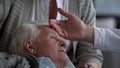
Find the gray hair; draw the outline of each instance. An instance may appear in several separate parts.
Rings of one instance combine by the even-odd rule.
[[[35,41],[33,40],[37,39],[37,37],[39,33],[37,26],[38,25],[32,24],[23,24],[19,26],[18,26],[13,33],[11,42],[9,48],[9,53],[14,54],[23,54],[24,53],[23,50],[23,42],[26,40],[30,40]]]

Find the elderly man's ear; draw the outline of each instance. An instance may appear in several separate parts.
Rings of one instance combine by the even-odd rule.
[[[28,40],[26,40],[26,42],[25,40],[23,44],[24,46],[24,50],[29,53],[34,54],[32,55],[36,54],[35,46],[32,41]]]

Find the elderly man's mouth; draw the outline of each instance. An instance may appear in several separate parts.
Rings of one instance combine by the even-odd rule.
[[[66,53],[66,50],[59,50],[59,52]]]

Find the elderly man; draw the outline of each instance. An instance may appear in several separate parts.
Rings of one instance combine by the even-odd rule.
[[[66,48],[67,46],[64,39],[58,35],[55,31],[48,26],[42,25],[44,26],[29,24],[25,24],[21,26],[16,29],[13,35],[11,45],[9,47],[9,52],[13,54],[26,54],[24,53],[30,54],[38,58],[42,57],[46,57],[51,59],[54,64],[55,64],[56,68],[65,68],[69,67],[67,65],[68,58],[66,52]],[[73,68],[75,67],[70,67]],[[42,66],[41,64],[40,66]]]

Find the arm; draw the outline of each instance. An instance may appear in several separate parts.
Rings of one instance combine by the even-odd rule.
[[[107,51],[118,53],[120,53],[120,29],[107,29],[94,27],[95,38],[94,45],[95,48],[98,48],[102,50]]]
[[[86,41],[90,43],[94,44],[94,47],[109,51],[114,52],[120,53],[118,51],[120,50],[119,47],[120,42],[119,44],[120,36],[119,38],[120,34],[120,30],[118,29],[108,29],[98,28],[87,25],[84,24],[83,21],[82,21],[77,17],[75,15],[65,11],[61,9],[58,9],[58,10],[60,13],[68,18],[68,20],[50,20],[50,26],[58,32],[58,34],[67,39],[72,40],[81,40]],[[92,41],[89,40],[94,39],[96,40],[92,42]],[[110,44],[114,44],[114,47],[110,47],[113,46]],[[103,33],[104,31],[104,35]],[[95,33],[95,37],[94,35]],[[93,46],[92,44],[91,46]],[[99,39],[101,40],[98,40]]]
[[[86,35],[85,41],[81,41],[80,40],[76,48],[76,52],[77,66],[80,68],[84,67],[87,68],[92,68],[88,66],[92,66],[94,68],[100,68],[102,67],[103,57],[101,51],[97,49],[95,49],[92,47],[93,45],[89,43],[87,43],[89,42],[93,42],[94,41],[94,37],[93,39],[91,39],[94,35],[93,36],[93,31],[92,27],[89,27],[92,26],[95,26],[96,20],[96,12],[93,5],[92,0],[79,0],[79,18],[83,21],[84,21],[85,24],[88,24],[86,25],[86,30],[87,29],[85,34],[89,34],[90,35]],[[88,38],[91,37],[90,39],[91,40],[86,39],[88,36]],[[87,25],[91,25],[90,26],[87,26]],[[86,41],[88,41],[88,42],[85,42]],[[87,67],[84,66],[86,65]]]

